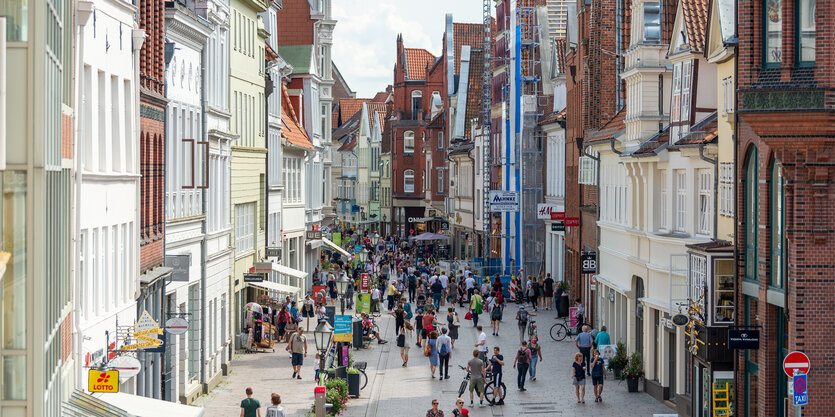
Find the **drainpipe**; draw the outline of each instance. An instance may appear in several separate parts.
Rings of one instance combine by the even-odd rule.
[[[209,184],[204,184],[204,188],[201,188],[201,210],[203,213],[203,219],[201,222],[201,267],[200,278],[201,282],[200,319],[201,326],[200,345],[201,354],[200,380],[204,388],[204,393],[208,392],[208,386],[206,365],[207,357],[207,342],[206,338],[207,334],[206,316],[207,280],[207,215],[206,211],[208,195],[206,186]],[[201,50],[201,112],[202,138],[208,142],[207,122],[206,109],[207,111],[206,95],[205,93],[207,85],[206,54],[205,45]],[[209,164],[208,159],[203,162]]]
[[[714,176],[713,191],[715,197],[716,191],[718,188],[718,180],[719,172],[718,157],[714,159],[709,158],[704,154],[705,144],[699,144],[699,158],[713,165],[714,167]],[[713,215],[713,222],[712,239],[715,241],[717,238],[718,214],[716,209],[718,206],[717,202],[718,198],[714,198],[713,205],[714,212]]]

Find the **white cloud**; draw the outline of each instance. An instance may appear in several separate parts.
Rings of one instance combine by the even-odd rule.
[[[446,13],[452,13],[455,22],[481,22],[482,0],[335,0],[333,4],[333,18],[338,21],[334,35],[333,59],[346,81],[359,97],[371,97],[393,82],[397,34],[402,33],[405,47],[426,49],[437,56],[441,53]]]

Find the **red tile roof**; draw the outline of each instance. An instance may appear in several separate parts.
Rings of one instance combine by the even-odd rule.
[[[385,103],[375,102],[368,102],[368,125],[370,129],[373,125],[373,117],[375,113],[380,112],[385,113],[387,109]]]
[[[371,102],[378,102],[385,103],[389,95],[389,93],[384,91],[376,93],[376,94],[371,100]]]
[[[691,127],[690,132],[678,140],[675,144],[676,146],[683,145],[699,145],[712,142],[714,140],[718,137],[718,126],[716,114],[715,112],[695,125]]]
[[[265,42],[265,60],[270,61],[277,59],[279,55],[271,48],[267,42]]]
[[[638,156],[650,156],[654,155],[669,143],[670,135],[670,130],[668,125],[665,129],[641,144],[638,149],[634,151],[631,155]]]
[[[465,112],[465,124],[464,129],[466,138],[471,138],[471,121],[474,119],[479,119],[478,125],[481,126],[480,118],[481,114],[482,94],[482,80],[483,74],[481,70],[483,67],[484,55],[482,50],[471,50],[467,99],[467,104]]]
[[[290,143],[297,146],[308,149],[314,149],[305,130],[300,127],[299,122],[294,109],[291,103],[286,87],[282,85],[282,122],[284,126],[281,132],[282,136]]]
[[[454,74],[460,74],[460,69],[461,47],[464,45],[470,45],[472,49],[483,49],[484,37],[483,24],[477,23],[453,23],[453,39],[455,51],[454,58]],[[471,72],[473,67],[471,63]]]
[[[561,119],[565,119],[567,112],[564,108],[562,111],[557,112],[553,112],[549,114],[544,116],[537,121],[541,125],[552,123],[556,121]]]
[[[340,119],[344,124],[350,119],[357,113],[362,109],[362,104],[367,103],[369,99],[346,98],[344,99],[340,99],[338,104],[339,104]]]
[[[425,80],[426,78],[427,68],[433,64],[436,58],[428,51],[424,49],[412,48],[405,48],[404,52],[407,71],[406,78],[412,80]]]
[[[598,142],[613,139],[616,134],[625,129],[624,121],[625,117],[625,110],[623,107],[618,113],[601,128],[591,133],[587,134],[586,142]]]
[[[685,28],[687,35],[689,44],[692,50],[697,51],[704,51],[706,40],[708,16],[709,14],[709,0],[681,0],[681,4]]]
[[[564,38],[556,38],[554,42],[555,51],[554,52],[557,56],[556,63],[558,67],[556,69],[556,73],[565,73],[565,67],[564,63],[566,54],[566,46]]]

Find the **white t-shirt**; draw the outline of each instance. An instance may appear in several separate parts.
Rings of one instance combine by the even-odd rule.
[[[380,297],[380,292],[378,288],[374,288],[371,293],[371,298],[374,299],[379,299]]]
[[[429,284],[431,285],[435,283],[439,278],[437,275],[432,275],[429,280]]]
[[[481,352],[487,352],[486,335],[483,331],[478,337],[478,341],[479,343],[483,341],[485,343],[478,346],[478,350]]]
[[[445,289],[448,287],[449,277],[446,275],[443,274],[439,276],[439,280],[440,280],[444,289]]]
[[[468,290],[473,288],[475,284],[475,279],[471,277],[468,277],[465,281],[466,287]]]

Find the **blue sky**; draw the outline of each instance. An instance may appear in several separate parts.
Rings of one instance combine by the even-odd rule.
[[[337,23],[334,35],[332,58],[352,90],[357,91],[357,97],[369,98],[392,83],[396,49],[396,35],[402,32],[405,47],[427,49],[436,56],[440,55],[446,13],[452,13],[454,22],[477,23],[482,22],[482,0],[333,0],[332,5],[332,14]]]

